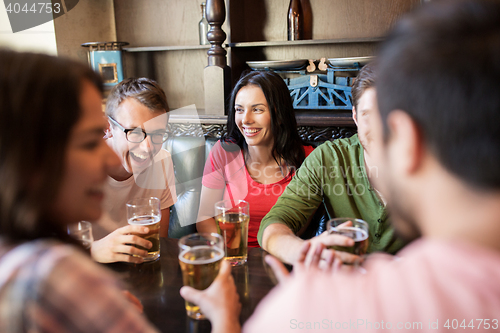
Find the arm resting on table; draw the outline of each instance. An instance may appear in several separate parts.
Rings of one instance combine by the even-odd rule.
[[[278,223],[273,223],[266,227],[263,234],[262,243],[262,248],[275,256],[282,261],[289,264],[293,264],[299,256],[301,247],[304,241],[295,235],[289,227],[284,224]]]

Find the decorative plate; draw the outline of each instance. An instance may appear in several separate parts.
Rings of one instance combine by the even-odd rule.
[[[348,67],[346,66],[352,67],[359,63],[360,67],[365,65],[375,58],[376,57],[370,56],[365,56],[363,57],[359,57],[337,58],[329,58],[328,61],[332,67],[338,67],[343,66]]]
[[[254,70],[270,70],[268,69],[277,70],[298,70],[303,68],[307,65],[308,61],[307,59],[302,59],[298,60],[294,60],[274,61],[246,61],[247,65]]]

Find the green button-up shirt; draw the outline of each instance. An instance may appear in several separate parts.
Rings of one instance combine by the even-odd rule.
[[[339,217],[348,217],[361,218],[369,224],[369,244],[368,253],[379,251],[395,253],[404,246],[404,242],[396,237],[392,226],[389,220],[387,210],[370,183],[366,171],[364,160],[364,151],[357,134],[349,138],[326,142],[315,149],[305,160],[290,183],[271,210],[262,220],[258,234],[258,241],[262,246],[262,237],[264,229],[269,225],[275,223],[281,223],[286,225],[296,234],[307,222],[322,202],[324,202],[330,218]],[[377,170],[374,166],[370,174],[377,177]]]

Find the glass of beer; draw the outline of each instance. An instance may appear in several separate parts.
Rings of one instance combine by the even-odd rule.
[[[194,288],[198,290],[203,290],[209,287],[219,273],[220,265],[224,256],[224,241],[222,237],[215,233],[195,233],[183,237],[178,241],[179,251],[179,263],[181,267],[183,278],[183,284]],[[188,316],[194,319],[206,319],[198,305],[185,301],[186,312]]]
[[[82,244],[86,251],[90,253],[91,246],[93,242],[92,225],[89,221],[81,221],[75,224],[68,225],[67,230],[69,235],[78,241]]]
[[[354,241],[354,245],[349,247],[341,246],[333,246],[332,248],[337,251],[342,251],[361,256],[366,254],[369,243],[368,239],[369,231],[368,224],[364,221],[360,219],[350,218],[335,218],[327,221],[327,230],[329,234],[338,234],[344,236],[351,237]]]
[[[129,201],[126,205],[128,223],[131,225],[147,226],[150,231],[146,234],[135,234],[151,242],[153,246],[149,249],[146,249],[140,246],[135,245],[137,248],[148,251],[147,256],[143,258],[145,262],[156,261],[160,256],[160,223],[161,217],[160,202],[158,198],[152,197],[146,198],[136,198]]]
[[[244,264],[247,260],[248,231],[249,219],[249,203],[243,200],[236,201],[228,200],[223,200],[215,203],[215,219],[218,232],[224,239],[225,259],[230,262],[232,266]]]

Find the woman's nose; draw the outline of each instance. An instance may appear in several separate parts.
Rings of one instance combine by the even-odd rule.
[[[245,111],[243,118],[243,123],[245,124],[249,124],[253,123],[253,120],[252,113],[248,111]]]

